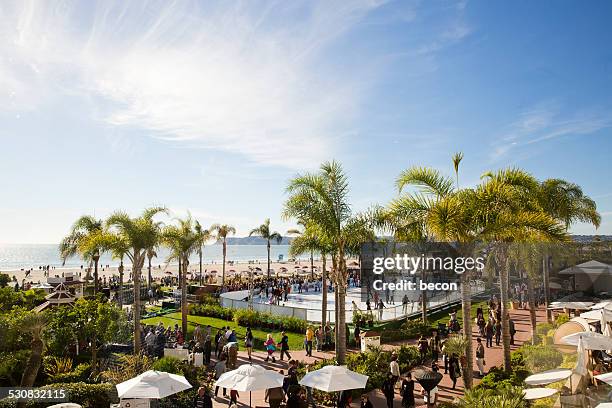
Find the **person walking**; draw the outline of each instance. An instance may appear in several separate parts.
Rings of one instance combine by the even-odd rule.
[[[432,354],[432,359],[437,362],[438,360],[440,349],[440,337],[438,334],[437,330],[433,330],[432,333],[432,337],[431,337],[429,346]]]
[[[306,344],[305,343],[306,349],[306,355],[312,357],[314,333],[311,326],[308,326],[306,330],[305,336]]]
[[[395,385],[399,379],[400,375],[400,370],[399,365],[397,361],[398,357],[394,352],[391,357],[390,368],[390,374],[393,380],[394,387]]]
[[[280,359],[282,362],[284,355],[286,355],[288,360],[291,360],[291,356],[289,353],[289,340],[287,335],[285,331],[281,332],[282,338],[281,336],[281,341],[279,342],[281,350],[280,357]]]
[[[425,359],[428,351],[428,343],[424,336],[419,337],[418,346],[417,344],[420,355],[420,359],[422,363]]]
[[[495,342],[498,347],[500,344],[502,329],[501,320],[496,320],[494,327],[495,333]]]
[[[387,408],[393,408],[394,392],[394,384],[393,379],[391,375],[388,375],[386,380],[384,381],[382,385],[381,390],[386,399],[386,402]]]
[[[476,360],[479,371],[479,374],[481,377],[484,376],[484,372],[485,358],[485,349],[483,345],[480,337],[477,338],[476,356]]]
[[[266,362],[269,361],[270,357],[271,357],[273,362],[277,361],[275,360],[274,353],[276,349],[276,344],[272,338],[272,334],[268,334],[266,342],[264,342],[264,346],[266,349],[267,353]]]
[[[400,390],[400,394],[402,397],[402,408],[415,408],[414,385],[414,380],[413,380],[410,372],[409,371],[403,379]]]
[[[493,343],[494,328],[491,319],[489,319],[485,327],[486,340],[486,344],[487,348],[492,347]]]
[[[220,357],[219,361],[216,363],[215,368],[215,378],[217,381],[226,370],[225,354],[224,356],[223,353]],[[217,397],[218,396],[219,386],[216,386],[215,391],[215,397]],[[226,390],[227,389],[223,388],[223,395],[225,398],[226,394]]]
[[[251,362],[252,360],[253,337],[253,335],[250,326],[247,326],[245,338],[245,347],[247,351],[249,361]]]
[[[360,408],[374,408],[369,398],[368,394],[365,394],[365,393],[361,395],[361,401]]]
[[[514,345],[514,339],[516,332],[515,324],[513,320],[511,319],[509,319],[509,323],[510,339],[510,344],[513,345]]]
[[[213,406],[212,400],[210,396],[205,387],[200,387],[196,396],[194,400],[193,407],[194,408],[212,408]]]
[[[449,376],[453,384],[452,389],[455,389],[457,380],[461,375],[461,371],[459,363],[459,361],[456,354],[453,354],[450,358],[448,362],[449,370]]]
[[[232,389],[231,391],[230,389],[230,396],[228,404],[228,407],[233,407],[231,406],[237,405],[238,401],[239,394],[237,390]]]
[[[269,402],[270,408],[280,408],[281,403],[285,401],[285,393],[281,387],[274,388],[266,389],[264,402]]]

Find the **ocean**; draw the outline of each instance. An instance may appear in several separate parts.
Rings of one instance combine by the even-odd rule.
[[[46,244],[0,244],[0,270],[15,270],[32,268],[36,269],[40,266],[48,265],[62,268],[62,262],[59,255],[58,245]],[[266,245],[227,245],[227,261],[267,260],[267,254]],[[222,245],[214,244],[205,246],[203,253],[203,263],[222,262]],[[277,261],[281,255],[286,261],[288,257],[289,245],[271,245],[271,261]],[[162,248],[157,251],[158,257],[153,259],[153,264],[164,264],[168,256],[168,251]],[[81,265],[88,266],[85,262],[77,257],[67,259],[64,267],[73,268]],[[107,254],[103,254],[100,261],[101,265],[117,266],[119,262]],[[198,255],[194,254],[190,260],[191,265],[198,262]],[[303,260],[309,257],[303,255]]]

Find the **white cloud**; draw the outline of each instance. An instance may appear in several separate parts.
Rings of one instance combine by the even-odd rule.
[[[138,2],[109,1],[89,2],[18,1],[2,3],[0,11],[0,109],[17,111],[37,109],[46,103],[56,103],[63,94],[83,96],[99,119],[111,124],[149,131],[152,136],[187,145],[241,154],[254,162],[292,167],[309,167],[325,158],[336,149],[336,136],[350,120],[358,107],[363,87],[356,68],[354,73],[338,72],[323,62],[323,55],[340,35],[350,30],[371,10],[379,6],[380,2],[363,0],[351,2],[272,2],[263,6],[259,3],[168,2],[164,1]]]
[[[503,158],[512,152],[532,144],[539,143],[565,136],[587,135],[612,126],[612,114],[594,109],[569,113],[563,111],[558,103],[550,101],[537,104],[532,108],[521,112],[516,120],[506,127],[505,132],[495,139],[491,157],[493,161]]]

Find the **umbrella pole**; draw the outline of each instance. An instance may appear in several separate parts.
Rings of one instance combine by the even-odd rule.
[[[252,404],[251,397],[252,399],[252,391],[249,391],[249,407],[251,408]]]

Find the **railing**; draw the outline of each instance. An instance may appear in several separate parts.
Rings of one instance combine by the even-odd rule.
[[[253,310],[281,316],[292,317],[313,322],[322,322],[322,310],[319,309],[277,305],[233,299],[222,294],[220,300],[222,306],[235,309],[249,309],[251,306]],[[375,309],[371,311],[375,321],[384,322],[421,314],[421,306],[420,302],[414,302],[404,305],[400,304],[394,305],[387,305],[383,310]],[[442,308],[446,305],[450,305],[461,301],[461,294],[457,291],[451,292],[438,292],[427,299],[427,305],[428,309],[435,309]],[[472,296],[476,296],[485,292],[485,284],[480,281],[470,282]],[[326,321],[333,323],[335,322],[335,309],[328,309],[326,312]],[[345,313],[347,323],[352,321],[353,309],[348,304]],[[243,299],[248,297],[248,291],[239,291],[244,293]]]

